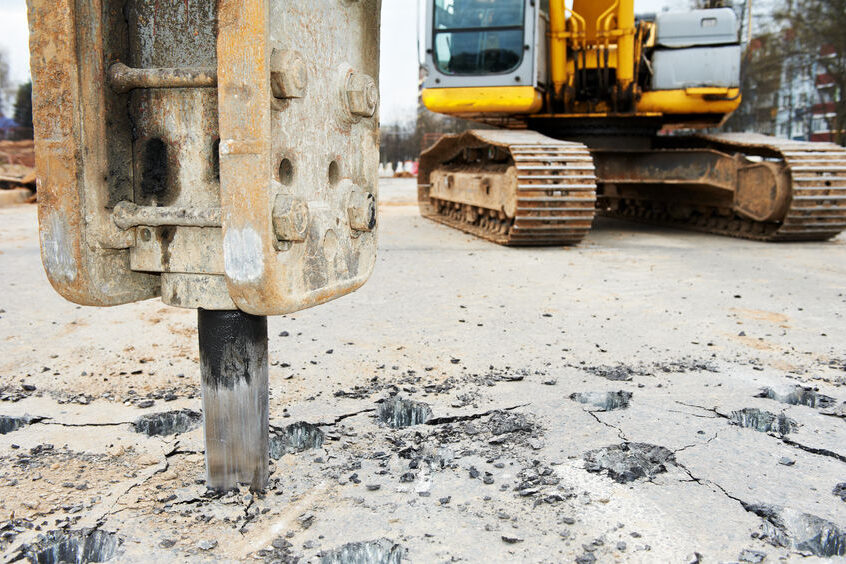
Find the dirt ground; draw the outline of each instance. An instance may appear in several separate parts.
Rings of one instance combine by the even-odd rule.
[[[362,290],[327,305],[270,320],[272,457],[270,487],[261,495],[244,490],[216,496],[205,489],[195,313],[152,301],[108,309],[77,307],[52,292],[39,262],[35,206],[0,208],[0,550],[3,560],[148,562],[152,561],[379,562],[704,562],[844,559],[846,547],[846,236],[822,244],[765,244],[600,219],[588,239],[577,248],[506,249],[421,219],[416,212],[414,179],[395,179],[381,183],[380,253],[375,274]]]

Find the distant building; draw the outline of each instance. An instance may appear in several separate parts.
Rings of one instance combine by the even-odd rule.
[[[818,55],[808,54],[791,55],[783,59],[780,84],[776,105],[776,136],[795,140],[832,142],[834,138],[829,126],[835,114],[835,102],[839,97],[832,77],[826,74],[819,62],[822,57],[834,56],[834,48],[825,48]],[[791,44],[794,40],[791,30],[786,30],[785,35],[785,42]],[[795,53],[799,49],[790,49]]]
[[[830,130],[830,126],[834,121],[836,103],[842,100],[843,93],[839,91],[832,77],[824,72],[817,72],[814,83],[819,98],[811,107],[811,118],[812,128],[810,140],[815,141],[834,141],[834,132]],[[820,59],[827,57],[832,58],[836,56],[835,50],[832,46],[824,47],[820,55]]]
[[[744,80],[743,91],[745,102],[728,123],[728,128],[737,131],[751,131],[801,141],[834,141],[834,136],[829,126],[835,114],[835,106],[841,95],[830,76],[825,73],[820,62],[821,58],[834,56],[834,48],[824,48],[819,54],[803,53],[792,31],[788,29],[762,34],[751,41],[746,69],[751,75]]]

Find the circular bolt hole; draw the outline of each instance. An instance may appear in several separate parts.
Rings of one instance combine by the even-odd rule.
[[[151,232],[148,228],[144,228],[140,230],[140,237],[143,242],[148,242],[150,241],[152,237]]]
[[[292,162],[287,158],[283,158],[280,163],[278,171],[278,176],[281,183],[285,185],[289,185],[293,182],[294,170]]]
[[[334,185],[338,183],[340,179],[340,167],[337,161],[334,160],[330,162],[328,169],[328,179],[330,184]]]
[[[825,181],[825,185],[828,187],[832,186],[831,185],[831,181]]]

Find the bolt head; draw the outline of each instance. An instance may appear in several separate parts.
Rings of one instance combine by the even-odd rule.
[[[349,112],[356,116],[369,118],[374,116],[378,107],[379,95],[375,80],[371,77],[365,74],[352,72],[348,77],[346,87],[346,99]]]
[[[305,96],[308,83],[308,72],[303,58],[296,51],[273,49],[270,61],[271,77],[271,87],[274,97],[282,99],[295,98],[301,98]]]
[[[303,200],[289,195],[278,195],[274,203],[273,212],[273,226],[277,239],[281,241],[301,242],[305,240],[308,229],[309,221],[309,212],[307,203]]]
[[[370,232],[376,227],[376,215],[377,211],[375,198],[373,194],[359,187],[354,185],[349,204],[348,211],[348,217],[351,229],[355,232]]]

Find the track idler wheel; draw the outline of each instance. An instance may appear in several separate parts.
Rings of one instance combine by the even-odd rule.
[[[786,213],[790,203],[790,181],[786,169],[783,165],[770,162],[763,162],[745,165],[738,170],[738,180],[734,200],[734,207],[737,212],[756,221],[765,222],[781,220]]]

